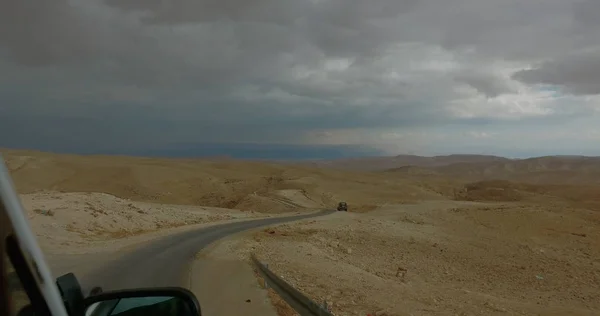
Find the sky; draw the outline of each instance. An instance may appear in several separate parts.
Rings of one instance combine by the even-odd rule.
[[[600,0],[127,0],[9,0],[0,2],[0,146],[72,152],[183,155],[234,153],[242,157],[248,148],[279,158],[283,153],[300,158],[329,158],[341,156],[414,154],[429,155],[465,153],[523,157],[557,154],[600,155]]]

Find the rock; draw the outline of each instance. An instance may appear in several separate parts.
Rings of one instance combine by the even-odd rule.
[[[399,266],[396,273],[396,277],[400,277],[403,281],[405,278],[407,273],[407,269]]]
[[[351,248],[347,248],[346,250],[347,254],[351,254],[352,253],[352,249]]]

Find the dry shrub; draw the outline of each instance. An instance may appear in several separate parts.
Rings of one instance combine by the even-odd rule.
[[[265,290],[267,290],[269,298],[272,304],[276,311],[278,316],[298,316],[299,314],[284,300],[273,290],[274,289],[269,288]],[[255,277],[257,278],[257,282],[261,288],[265,289],[265,281],[255,269],[254,271]]]
[[[357,205],[353,207],[352,208],[349,204],[348,209],[348,211],[351,212],[362,213],[366,213],[374,210],[378,208],[378,206],[376,205],[370,204],[366,204],[364,205]]]
[[[275,308],[278,316],[295,316],[299,315],[295,310],[272,289],[268,289],[268,295],[270,299],[272,304]]]
[[[53,216],[55,215],[54,211],[50,210],[34,209],[33,211],[37,214],[48,216]]]

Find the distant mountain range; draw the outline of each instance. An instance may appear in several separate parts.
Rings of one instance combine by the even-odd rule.
[[[305,145],[283,144],[239,143],[175,143],[169,145],[152,147],[136,148],[104,149],[100,150],[92,147],[69,147],[59,148],[53,147],[21,148],[0,144],[0,147],[10,147],[14,149],[31,150],[71,154],[90,155],[120,155],[144,157],[179,158],[196,158],[207,159],[224,158],[250,160],[289,161],[299,161],[319,159],[340,159],[352,157],[379,156],[383,154],[376,150],[359,146],[329,145]]]
[[[243,146],[235,145],[206,144],[202,147],[194,146],[188,149],[182,146],[175,150],[128,153],[124,152],[114,153],[102,153],[103,156],[114,154],[137,156],[162,157],[213,160],[250,160],[286,164],[301,165],[320,168],[329,168],[356,171],[393,173],[402,176],[440,176],[466,180],[501,179],[525,182],[543,183],[547,182],[600,184],[600,157],[578,156],[546,156],[523,159],[511,159],[500,156],[460,154],[430,157],[411,155],[347,158],[336,158],[347,155],[374,154],[357,148],[318,146],[264,146],[249,144]],[[321,157],[335,157],[331,159],[314,159],[315,155]],[[14,153],[27,151],[7,150]],[[273,155],[282,159],[272,159]],[[0,148],[0,152],[7,151]]]
[[[427,157],[408,155],[402,155],[391,157],[361,158],[315,161],[307,162],[303,164],[324,168],[333,168],[347,170],[394,173],[400,176],[440,176],[464,179],[500,179],[532,183],[554,183],[573,184],[577,183],[600,184],[600,157],[576,156],[547,156],[522,159],[511,159],[497,156],[475,155],[455,155]]]
[[[477,155],[455,154],[456,155],[437,156],[429,157],[413,155],[403,155],[383,157],[374,157],[352,158],[328,160],[314,160],[306,162],[305,164],[319,167],[323,167],[365,171],[381,171],[408,166],[425,167],[436,167],[445,166],[458,163],[479,163],[502,162],[512,161],[512,159],[497,156],[485,155]]]

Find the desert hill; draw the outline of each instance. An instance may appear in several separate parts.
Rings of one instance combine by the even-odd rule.
[[[489,162],[458,163],[435,167],[425,167],[407,166],[385,170],[381,172],[400,178],[414,180],[430,186],[434,184],[439,191],[441,187],[441,183],[446,183],[444,194],[449,194],[448,188],[452,187],[454,199],[477,201],[513,201],[562,199],[581,206],[600,210],[600,157],[568,156],[548,156],[525,159]]]
[[[117,156],[79,156],[26,151],[2,150],[32,224],[44,250],[62,262],[64,255],[115,250],[117,244],[130,246],[142,241],[203,225],[279,215],[258,212],[280,213],[334,207],[340,199],[349,202],[350,213],[339,212],[320,219],[280,225],[222,241],[210,255],[216,260],[237,260],[248,257],[250,251],[268,260],[270,267],[316,301],[332,300],[335,314],[374,314],[403,315],[407,311],[483,315],[513,314],[518,315],[597,315],[600,307],[597,300],[599,243],[600,211],[599,159],[586,157],[542,157],[520,160],[491,157],[456,156],[443,158],[413,157],[409,159],[422,165],[394,165],[386,170],[364,171],[372,167],[368,161],[362,171],[302,164],[282,164],[219,158],[201,159],[166,159]],[[89,257],[96,264],[107,255]]]
[[[428,157],[412,155],[401,155],[390,157],[362,157],[343,159],[328,160],[312,161],[304,163],[316,167],[333,168],[347,170],[374,171],[380,171],[408,166],[425,167],[436,167],[449,165],[459,163],[480,163],[501,162],[510,161],[510,159],[496,156],[480,155],[464,155],[457,154],[453,155]]]
[[[371,209],[382,203],[401,203],[418,199],[442,199],[439,193],[415,185],[411,182],[381,174],[353,171],[332,170],[298,165],[284,165],[272,163],[242,161],[230,159],[167,159],[118,156],[83,156],[26,151],[2,150],[3,154],[20,193],[32,193],[42,191],[87,192],[100,192],[131,200],[161,203],[211,206],[236,209],[278,212],[296,210],[300,205],[314,208],[332,208],[341,200],[347,201],[356,210]]]
[[[81,156],[17,150],[2,150],[19,192],[24,193],[47,191],[108,193],[117,197],[136,201],[207,206],[267,212],[281,212],[302,209],[333,208],[342,199],[359,211],[370,210],[382,205],[415,201],[449,199],[481,201],[516,201],[545,199],[549,197],[570,201],[585,201],[585,207],[600,207],[600,157],[563,156],[541,157],[518,160],[493,156],[457,155],[434,157],[404,156],[355,159],[304,164],[284,164],[230,159],[170,159],[117,156]],[[376,160],[397,166],[385,170],[365,171],[373,168]],[[404,163],[413,165],[398,166]]]
[[[431,167],[418,166],[407,166],[385,170],[386,173],[405,174],[426,174],[457,178],[467,181],[499,179],[530,183],[545,184],[549,183],[562,184],[600,184],[600,157],[570,156],[547,156],[525,159],[517,159],[501,161],[479,162],[468,163],[463,162]]]

